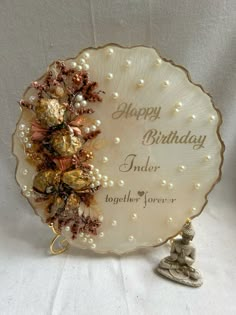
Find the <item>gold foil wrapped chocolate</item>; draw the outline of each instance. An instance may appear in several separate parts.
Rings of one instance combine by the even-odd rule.
[[[48,170],[43,170],[45,171],[40,171],[34,178],[33,184],[33,188],[37,191],[43,193],[51,193],[54,188],[57,189],[59,185],[61,176],[61,172],[60,171]]]
[[[69,186],[74,190],[77,192],[84,190],[87,188],[88,188],[92,181],[91,180],[88,176],[85,176],[81,170],[77,169],[70,171],[64,173],[62,177],[62,181]]]
[[[61,129],[63,130],[58,130],[53,133],[51,139],[51,143],[54,150],[61,156],[71,156],[77,153],[80,148],[81,148],[83,144],[83,139],[77,136],[76,136],[69,131],[65,129]]]
[[[57,99],[44,99],[43,97],[35,107],[35,111],[37,119],[39,120],[41,125],[46,128],[51,127],[58,125],[62,123],[64,119],[64,115],[66,110],[65,106],[59,103]]]

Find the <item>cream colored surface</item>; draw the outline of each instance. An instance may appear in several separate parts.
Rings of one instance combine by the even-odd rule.
[[[114,186],[100,189],[96,194],[97,206],[101,213],[103,220],[97,236],[78,237],[74,240],[71,239],[71,232],[62,231],[64,235],[71,244],[82,248],[90,248],[99,253],[112,252],[120,254],[142,247],[158,245],[179,232],[186,219],[199,214],[202,210],[206,201],[206,196],[219,177],[223,149],[217,133],[220,123],[220,118],[211,101],[209,96],[203,92],[201,88],[191,83],[188,78],[185,71],[161,59],[154,49],[143,47],[136,47],[128,49],[113,45],[109,45],[102,48],[85,50],[75,59],[70,59],[65,63],[69,66],[75,62],[79,65],[86,58],[86,62],[89,66],[90,78],[98,83],[101,90],[105,92],[102,103],[96,104],[89,104],[95,111],[92,118],[101,120],[101,132],[96,141],[102,144],[98,149],[93,149],[95,157],[91,162],[98,169],[102,176],[108,176],[108,182],[113,180]],[[177,132],[179,139],[190,132],[189,138],[194,136],[197,142],[188,143],[160,143],[152,140],[156,137],[145,140],[145,134],[150,130],[166,135],[171,132]],[[25,159],[18,147],[15,152],[19,159],[19,166],[17,170],[17,178],[22,188],[26,185],[28,190],[32,189],[33,168],[27,175],[22,175],[24,167],[28,168],[21,159]],[[31,125],[25,110],[16,130],[16,146],[22,140],[19,135],[19,128],[22,124]],[[43,217],[40,207],[30,198],[37,212]],[[24,97],[27,101],[35,90],[29,89]],[[123,111],[130,105],[132,106],[129,113]],[[125,183],[122,187],[118,184],[121,180]],[[120,143],[115,143],[116,138],[120,138]],[[108,158],[107,163],[103,162],[104,157]],[[114,92],[119,96],[114,99]],[[24,151],[23,144],[20,150]],[[54,72],[54,64],[51,68]],[[152,169],[148,171],[151,165]]]
[[[236,196],[235,192],[236,180],[236,134],[235,53],[236,5],[235,0],[177,0],[153,0],[149,1],[99,0],[93,1],[71,0],[66,1],[58,0],[43,1],[21,0],[1,0],[0,5],[0,37],[1,41],[0,58],[1,121],[0,126],[0,171],[1,177],[0,198],[1,202],[0,237],[0,313],[6,315],[96,315],[100,313],[104,315],[223,315],[235,315],[236,277],[235,267],[236,253],[235,247],[236,241]],[[15,180],[15,171],[16,161],[11,152],[12,134],[21,111],[17,104],[29,82],[46,71],[47,65],[59,58],[63,59],[69,56],[75,56],[80,50],[90,46],[102,45],[109,42],[116,42],[122,45],[134,45],[143,44],[157,47],[162,55],[186,67],[190,72],[194,82],[202,84],[212,95],[215,103],[222,113],[224,121],[221,129],[226,148],[222,180],[209,196],[209,202],[202,214],[193,221],[196,232],[195,243],[197,250],[196,267],[203,273],[204,283],[200,289],[190,289],[170,282],[157,276],[153,272],[159,261],[170,252],[166,245],[154,249],[150,248],[142,249],[124,256],[102,255],[76,248],[72,248],[63,255],[51,257],[46,253],[52,236],[51,230],[36,217],[26,199],[22,197],[19,187]]]

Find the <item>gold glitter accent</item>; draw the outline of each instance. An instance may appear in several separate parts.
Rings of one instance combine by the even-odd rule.
[[[42,98],[36,106],[35,109],[36,116],[42,126],[48,128],[48,127],[52,127],[60,124],[63,122],[65,110],[66,110],[64,105],[60,104],[57,99],[46,99]]]
[[[42,193],[43,193],[50,192],[46,190],[49,189],[51,187],[55,188],[59,186],[61,173],[60,171],[48,170],[44,170],[46,171],[41,171],[37,174],[36,175],[34,179],[33,184],[34,189]]]
[[[77,153],[80,148],[81,148],[83,144],[82,142],[82,138],[75,136],[72,134],[67,130],[63,129],[64,130],[60,130],[56,131],[52,134],[51,141],[52,146],[55,151],[61,156],[71,156]]]
[[[80,169],[74,169],[76,170],[69,171],[64,173],[62,177],[62,181],[73,189],[77,192],[87,188],[90,185],[92,181],[90,178],[86,177]]]

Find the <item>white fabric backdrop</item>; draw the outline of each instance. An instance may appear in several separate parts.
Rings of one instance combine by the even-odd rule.
[[[68,314],[91,315],[99,313],[106,315],[122,315],[215,314],[236,314],[236,273],[235,269],[236,257],[236,190],[235,126],[236,114],[235,72],[236,38],[236,0],[163,0],[137,1],[107,0],[45,0],[41,1],[25,0],[0,0],[0,88],[1,92],[0,155],[0,174],[2,182],[0,189],[1,206],[0,211],[0,315],[51,315]],[[17,103],[29,82],[39,77],[53,60],[76,55],[78,51],[88,46],[101,45],[110,42],[128,45],[146,44],[156,47],[164,57],[172,59],[178,64],[184,65],[190,72],[194,81],[203,85],[212,95],[224,118],[222,133],[226,148],[223,179],[210,196],[208,205],[202,215],[194,221],[197,232],[195,240],[198,250],[198,264],[204,276],[204,285],[197,290],[174,284],[156,276],[153,272],[160,258],[167,254],[169,247],[142,250],[124,257],[108,256],[98,256],[89,252],[72,250],[60,256],[50,257],[46,252],[51,236],[50,230],[39,221],[26,201],[21,195],[18,187],[14,180],[15,160],[11,153],[11,136],[20,113]]]

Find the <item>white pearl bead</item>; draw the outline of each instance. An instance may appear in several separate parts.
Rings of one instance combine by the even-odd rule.
[[[161,183],[162,186],[165,186],[167,182],[165,181],[167,180],[162,180]]]
[[[134,241],[134,236],[132,235],[130,235],[128,239],[131,243],[132,242]]]
[[[104,162],[102,163],[107,163],[109,159],[107,158],[109,157],[104,156],[102,160]]]
[[[137,217],[137,213],[133,213],[132,216],[132,218],[134,221],[137,220],[138,216]]]
[[[81,65],[84,65],[86,63],[85,59],[81,58],[79,61],[80,66]]]
[[[109,73],[106,75],[106,79],[110,80],[113,79],[113,74],[111,73]]]
[[[124,181],[123,180],[119,180],[118,183],[119,186],[122,187],[124,186]]]
[[[81,104],[83,107],[87,106],[87,101],[86,100],[82,100],[81,103]]]
[[[170,86],[170,81],[169,80],[165,80],[163,83],[163,86],[166,87]]]
[[[119,96],[118,92],[113,92],[112,94],[112,98],[115,99],[117,99]]]
[[[182,108],[183,105],[182,102],[177,102],[175,106],[175,108],[179,109]]]
[[[173,183],[169,183],[168,186],[169,191],[170,190],[173,189],[173,185],[174,187]]]
[[[162,243],[163,242],[162,238],[158,238],[158,243]]]
[[[183,165],[180,165],[178,169],[179,169],[180,172],[182,172],[187,168]]]
[[[109,180],[108,185],[109,187],[113,187],[114,186],[114,182],[111,180]]]
[[[81,238],[84,237],[84,233],[82,232],[80,232],[79,235]]]
[[[84,64],[83,67],[83,69],[87,71],[87,69],[88,71],[90,67],[89,64]]]
[[[91,244],[95,241],[91,238],[89,238],[88,243]]]
[[[94,174],[98,174],[100,172],[98,168],[95,168],[94,170]]]
[[[25,184],[22,188],[23,191],[26,191],[27,190],[27,186]]]
[[[194,114],[190,116],[190,120],[195,120],[196,118],[196,114],[195,116]]]
[[[91,249],[95,249],[96,248],[96,244],[95,243],[91,245]]]
[[[22,130],[19,134],[19,137],[22,138],[26,135],[25,134]]]
[[[213,115],[211,115],[209,119],[210,121],[211,122],[212,122],[217,118]]]
[[[111,56],[114,52],[114,49],[110,48],[108,48],[106,52],[107,54],[107,55]]]
[[[201,185],[200,183],[196,183],[195,185],[195,189],[198,189],[196,190],[200,189]]]
[[[95,184],[96,186],[100,186],[101,185],[100,181],[96,181]]]
[[[211,160],[211,156],[209,155],[208,154],[205,158],[206,161],[210,161]]]
[[[81,240],[85,243],[87,242],[87,238],[85,237]]]
[[[95,124],[98,128],[101,124],[101,121],[100,120],[96,120],[95,123]]]
[[[29,127],[25,129],[25,133],[28,134],[30,133],[30,128]]]
[[[70,62],[70,67],[74,69],[75,67],[76,69],[77,63],[75,61],[71,61],[73,62]]]
[[[27,196],[25,197],[30,197],[31,196],[31,192],[30,191],[26,191],[25,195]]]
[[[75,106],[75,108],[79,109],[81,105],[79,102],[76,102],[74,106]]]
[[[108,180],[108,176],[104,175],[102,178],[103,181],[107,181]]]
[[[31,143],[27,143],[26,146],[27,150],[28,149],[32,148],[32,144]]]
[[[70,230],[70,226],[66,226],[65,229],[66,232],[69,232]]]
[[[91,183],[90,186],[90,188],[94,188],[95,187],[94,183]]]
[[[104,232],[100,232],[99,235],[100,238],[103,238],[104,236]]]
[[[116,144],[119,144],[120,142],[120,138],[118,137],[117,136],[114,140],[115,145]]]
[[[96,181],[96,177],[94,176],[93,175],[91,179],[94,183]]]
[[[78,71],[81,71],[82,70],[82,66],[81,65],[77,65],[77,67],[76,67]]]
[[[143,87],[144,85],[144,80],[143,79],[139,79],[137,83],[138,88],[139,87]]]
[[[194,206],[191,210],[192,212],[196,212],[197,210]]]
[[[127,59],[125,62],[125,66],[128,67],[130,67],[132,63],[131,60]]]
[[[76,101],[81,102],[83,100],[83,96],[81,94],[77,94],[75,98]]]
[[[94,165],[91,164],[89,165],[91,170],[94,170]]]
[[[173,222],[173,218],[171,217],[169,217],[167,221],[168,223],[172,223]]]
[[[115,220],[112,221],[112,225],[113,227],[117,226],[117,221]]]
[[[98,220],[101,222],[103,222],[104,218],[102,215],[99,215]]]
[[[34,103],[36,100],[36,96],[31,95],[29,98],[29,102],[32,103]]]
[[[25,124],[20,124],[19,126],[19,130],[23,131],[25,128],[26,127]]]
[[[83,55],[83,58],[87,60],[88,59],[90,58],[90,54],[87,52],[86,51]]]
[[[22,173],[22,174],[26,176],[28,174],[28,170],[26,169],[24,169]]]
[[[179,108],[174,108],[174,110],[177,114],[180,110]]]
[[[155,65],[158,66],[162,64],[162,59],[161,58],[157,58],[155,62]]]
[[[94,131],[98,128],[94,125],[93,125],[90,127],[91,131]]]
[[[89,171],[89,174],[92,175],[93,175],[93,171]]]
[[[25,137],[23,140],[24,143],[27,143],[29,139],[27,138],[29,137]]]
[[[85,133],[89,133],[90,132],[90,128],[89,127],[85,127],[84,130]]]
[[[102,179],[102,175],[100,173],[96,175],[96,177],[99,181],[100,180]]]
[[[107,188],[108,187],[108,183],[107,182],[103,182],[102,185],[103,188]]]

